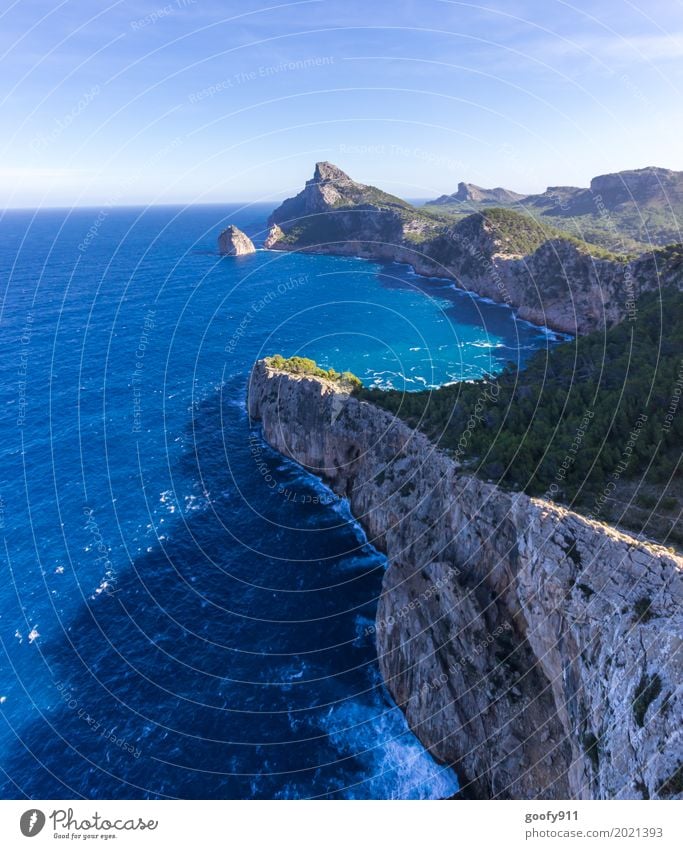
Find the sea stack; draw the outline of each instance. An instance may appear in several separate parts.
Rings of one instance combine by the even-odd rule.
[[[220,233],[218,240],[218,245],[220,254],[226,256],[239,256],[254,253],[255,249],[254,245],[247,235],[234,225],[230,225]]]

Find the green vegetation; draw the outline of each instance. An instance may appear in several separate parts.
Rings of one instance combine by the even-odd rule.
[[[499,210],[512,213],[528,221],[545,232],[554,233],[549,238],[565,237],[590,245],[592,254],[598,256],[596,249],[603,249],[608,257],[625,254],[636,255],[652,249],[652,245],[663,245],[680,240],[681,236],[673,227],[656,227],[648,234],[636,222],[618,215],[608,223],[597,214],[577,216],[565,216],[553,215],[531,206],[527,206],[517,203],[512,206],[492,207],[490,203],[478,207],[476,203],[456,204],[451,205],[425,206],[423,210],[436,210],[449,214],[452,220],[461,221],[473,214],[487,215],[491,212]]]
[[[452,229],[454,233],[471,240],[475,240],[482,225],[491,232],[498,245],[501,252],[521,256],[528,256],[549,241],[562,240],[574,244],[580,251],[596,258],[624,262],[634,254],[615,253],[598,244],[592,244],[542,218],[529,215],[515,209],[499,207],[487,207],[482,210],[461,218]]]
[[[412,209],[412,205],[408,202],[373,186],[352,183],[348,186],[344,186],[343,192],[344,196],[334,206],[345,206],[350,204],[365,203],[370,203],[379,206],[393,206],[405,209]]]
[[[334,368],[326,369],[319,367],[313,359],[297,356],[286,358],[279,354],[265,358],[266,364],[273,368],[294,374],[307,375],[328,379],[338,383],[345,389],[350,392],[358,391],[362,385],[360,379],[349,371],[337,372]]]
[[[669,543],[683,544],[683,534],[676,521],[683,499],[683,477],[681,473],[681,446],[683,442],[683,402],[670,413],[683,377],[683,294],[671,288],[638,300],[634,321],[628,320],[605,332],[597,332],[536,354],[521,372],[511,365],[498,376],[417,393],[362,389],[364,398],[392,412],[427,434],[468,471],[505,487],[560,501],[594,518],[622,524]],[[641,508],[636,501],[641,489],[656,494],[656,509]]]
[[[497,203],[496,207],[517,213],[542,225],[573,236],[584,242],[599,245],[611,252],[624,253],[640,253],[657,245],[664,245],[681,242],[681,232],[680,223],[683,219],[683,204],[671,193],[665,203],[647,203],[625,202],[602,214],[593,205],[588,209],[577,209],[569,196],[565,198],[551,194],[545,198],[540,196],[509,204]],[[461,219],[475,212],[487,213],[492,210],[491,202],[455,202],[451,204],[425,205],[424,209],[444,212]],[[566,206],[565,211],[560,204]]]
[[[531,217],[511,209],[499,208],[492,208],[476,214],[477,218],[481,217],[494,231],[496,238],[504,252],[522,255],[529,255],[539,248],[543,244],[551,239],[561,237],[565,235],[555,228],[541,223]]]

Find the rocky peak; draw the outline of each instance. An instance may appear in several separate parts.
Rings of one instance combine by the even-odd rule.
[[[269,226],[280,225],[327,211],[338,205],[355,203],[363,194],[367,187],[353,181],[345,172],[330,162],[322,161],[316,164],[313,177],[305,182],[304,189],[295,196],[284,201],[269,217]]]
[[[492,189],[486,189],[473,184],[461,182],[458,185],[458,189],[454,196],[455,200],[482,202],[496,202],[511,203],[524,197],[523,195],[506,189],[501,187],[497,187]]]
[[[408,209],[410,205],[396,197],[373,187],[356,182],[337,166],[327,161],[316,162],[313,177],[305,182],[304,189],[295,196],[284,201],[271,215],[268,222],[271,228],[275,225],[279,225],[285,233],[294,226],[311,224],[312,217],[332,211],[336,213],[342,208],[362,205],[374,207],[378,209],[397,208]]]
[[[313,179],[308,183],[339,182],[350,184],[355,183],[346,173],[335,165],[327,161],[316,162]]]
[[[255,246],[249,237],[242,231],[234,225],[230,225],[220,233],[218,240],[219,254],[226,256],[236,256],[250,254],[255,252]]]

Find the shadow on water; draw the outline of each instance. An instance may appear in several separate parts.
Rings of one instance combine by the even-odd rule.
[[[253,470],[252,444],[237,379],[194,410],[176,488],[193,494],[184,500],[167,535],[119,571],[111,587],[85,603],[60,636],[41,647],[47,668],[41,717],[37,707],[3,762],[15,783],[5,783],[3,797],[66,798],[77,796],[104,798],[267,798],[281,796],[400,796],[398,771],[434,777],[442,775],[407,730],[402,715],[386,696],[378,674],[371,625],[385,561],[365,541],[343,504],[303,471],[261,443],[262,456],[280,487],[299,496],[298,501],[267,488]],[[390,758],[387,752],[403,742],[406,749]],[[453,793],[452,776],[442,785]]]

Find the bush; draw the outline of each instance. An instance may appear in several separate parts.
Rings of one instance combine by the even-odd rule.
[[[337,372],[334,368],[326,369],[319,367],[315,361],[309,358],[297,356],[286,358],[279,354],[265,358],[266,364],[273,368],[295,374],[309,375],[337,382],[345,391],[355,392],[361,389],[362,383],[358,377],[349,371]]]

